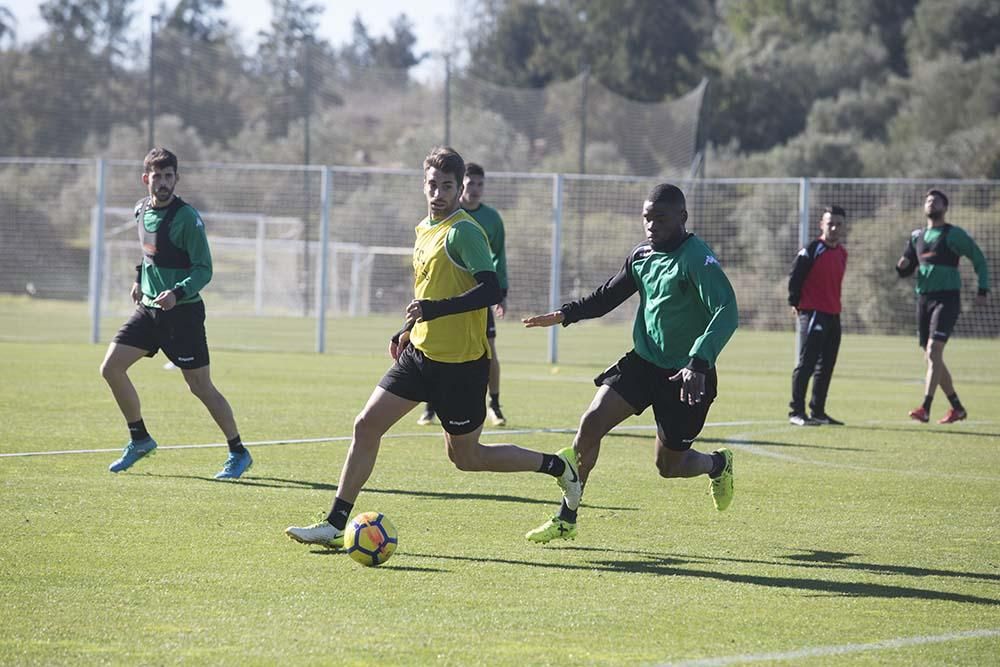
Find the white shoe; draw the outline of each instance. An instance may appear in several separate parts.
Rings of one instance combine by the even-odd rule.
[[[425,410],[418,419],[416,423],[423,426],[430,425],[434,424],[435,420],[435,412],[430,409],[425,409]]]
[[[565,467],[564,473],[557,479],[558,485],[562,488],[567,506],[570,510],[574,510],[578,509],[582,496],[583,487],[578,474],[575,450],[570,446],[556,452],[556,455],[563,460]]]
[[[328,521],[324,520],[310,526],[304,527],[288,527],[284,532],[291,539],[304,544],[315,544],[337,549],[342,548],[344,544],[344,532],[337,529]]]
[[[494,407],[489,405],[487,408],[487,414],[494,426],[502,426],[506,425],[507,421],[499,406]]]
[[[819,426],[821,423],[803,414],[796,413],[789,416],[789,423],[798,426]]]

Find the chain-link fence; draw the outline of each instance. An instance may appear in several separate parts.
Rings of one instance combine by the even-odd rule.
[[[213,317],[239,322],[227,337],[213,336],[213,345],[275,349],[325,349],[327,318],[378,316],[398,319],[412,295],[411,255],[415,225],[426,213],[419,170],[215,164],[181,162],[178,194],[201,211],[209,234],[216,274],[204,293]],[[914,329],[912,280],[899,280],[893,268],[910,231],[923,225],[923,195],[931,186],[943,189],[952,201],[948,221],[967,229],[985,253],[993,277],[1000,266],[1000,181],[950,181],[799,179],[712,179],[678,182],[687,193],[691,228],[715,249],[738,294],[742,328],[791,331],[786,276],[798,248],[816,233],[823,206],[834,203],[848,209],[847,246],[850,256],[844,287],[843,327],[847,333],[910,334]],[[131,308],[128,295],[139,255],[132,210],[142,191],[138,161],[0,159],[0,290],[3,309],[56,303],[91,307],[86,317],[60,322],[63,338],[106,340]],[[485,200],[501,212],[505,220],[510,284],[509,310],[513,318],[538,313],[588,293],[618,270],[630,248],[642,239],[641,204],[656,178],[489,172]],[[964,312],[956,329],[960,336],[994,337],[1000,334],[1000,310],[994,298],[985,308],[972,308],[976,282],[969,260],[962,260]],[[0,316],[0,339],[38,338],[38,332],[23,331]],[[630,319],[635,308],[627,304],[608,317]],[[294,330],[294,345],[277,330]]]

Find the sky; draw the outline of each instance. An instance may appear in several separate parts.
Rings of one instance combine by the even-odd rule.
[[[326,8],[321,19],[318,36],[326,39],[335,46],[342,46],[351,40],[354,17],[360,15],[371,36],[376,37],[389,35],[391,22],[404,12],[410,20],[417,43],[414,51],[418,53],[435,49],[442,33],[447,34],[456,27],[457,11],[461,5],[458,0],[325,0],[312,0]],[[230,25],[238,29],[246,45],[256,44],[256,32],[268,27],[271,19],[269,0],[226,0],[225,16]],[[46,25],[38,13],[38,0],[0,0],[0,5],[6,5],[16,18],[17,42],[21,44],[31,41],[44,32]],[[176,0],[140,0],[135,4],[138,14],[134,27],[144,35],[148,33],[150,16],[164,2],[169,8],[176,4]],[[426,69],[440,66],[427,63],[428,68],[415,67],[413,74],[418,78],[433,77]]]

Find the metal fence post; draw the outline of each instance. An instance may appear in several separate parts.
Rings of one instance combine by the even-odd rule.
[[[324,165],[321,172],[321,192],[319,265],[317,291],[317,331],[316,352],[325,353],[326,323],[326,318],[328,287],[329,244],[330,234],[330,200],[332,192],[332,173],[329,167]]]
[[[799,207],[799,239],[800,247],[805,247],[808,245],[810,236],[810,182],[809,178],[800,178]],[[801,348],[801,334],[798,323],[798,318],[795,319],[795,346],[793,352],[793,364],[798,365],[799,351]]]
[[[91,325],[90,342],[97,344],[100,340],[102,281],[104,273],[103,267],[104,253],[105,181],[105,161],[102,157],[96,160],[96,204],[93,210],[91,229],[91,241],[89,261],[89,292]]]
[[[554,174],[553,179],[553,212],[551,240],[550,273],[550,296],[549,300],[550,312],[557,310],[561,304],[561,233],[563,206],[563,174]],[[555,364],[558,360],[558,326],[553,326],[548,329],[548,363]]]

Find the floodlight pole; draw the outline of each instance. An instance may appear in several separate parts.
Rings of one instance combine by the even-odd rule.
[[[451,95],[450,91],[451,87],[451,64],[450,54],[446,53],[444,55],[445,70],[444,87],[444,146],[450,145],[451,108]]]
[[[159,18],[159,14],[152,14],[150,18],[149,60],[147,88],[148,92],[148,116],[147,139],[148,149],[151,150],[154,146],[155,134],[154,130],[155,116],[155,39],[157,24]]]

